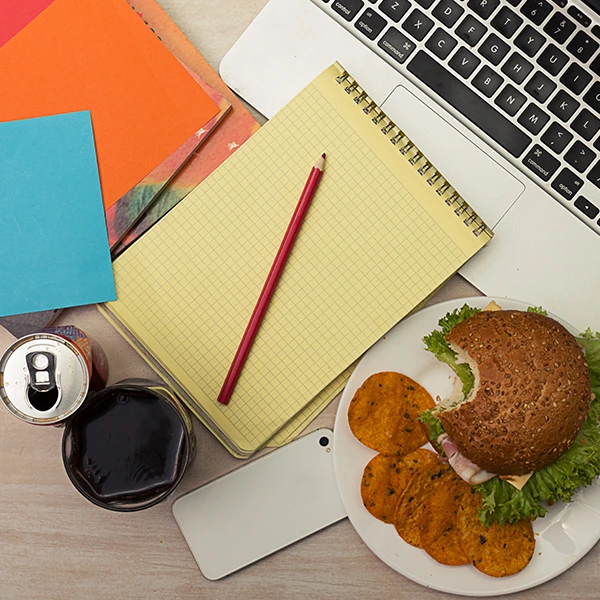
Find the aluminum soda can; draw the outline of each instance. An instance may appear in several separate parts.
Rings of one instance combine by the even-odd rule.
[[[25,336],[17,340],[8,348],[0,359],[0,399],[12,414],[25,422],[41,425],[59,425],[72,415],[85,401],[89,391],[97,391],[105,387],[108,375],[108,365],[105,353],[95,341],[75,326],[61,326]]]

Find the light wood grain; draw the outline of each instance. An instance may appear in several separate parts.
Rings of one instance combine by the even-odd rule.
[[[218,582],[209,582],[200,574],[170,512],[175,497],[241,465],[197,421],[194,428],[199,442],[196,457],[174,496],[154,508],[131,514],[111,513],[89,503],[73,489],[61,465],[61,428],[41,428],[21,423],[5,410],[0,410],[0,598],[10,600],[56,600],[112,598],[154,600],[211,598],[216,599],[367,598],[371,600],[397,598],[424,600],[450,596],[421,587],[387,567],[363,544],[347,519]],[[266,0],[231,0],[223,3],[210,0],[161,0],[163,7],[215,69],[224,54],[264,5]],[[153,376],[147,366],[93,306],[64,311],[58,322],[79,325],[101,344],[109,357],[110,383],[132,376]],[[511,597],[535,600],[600,597],[600,553],[598,545],[574,567],[551,582]],[[457,275],[430,302],[479,293]],[[333,426],[336,401],[309,427]],[[10,343],[10,337],[0,332],[0,350]]]

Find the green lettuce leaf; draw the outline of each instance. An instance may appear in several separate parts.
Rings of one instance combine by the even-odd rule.
[[[452,368],[462,383],[463,388],[463,392],[466,397],[474,385],[474,379],[470,367],[465,363],[457,363],[457,355],[449,346],[445,339],[445,335],[459,323],[468,318],[480,312],[480,308],[474,308],[465,304],[460,308],[448,313],[438,321],[439,329],[434,330],[432,333],[424,337],[423,340],[427,350],[433,354],[438,360],[447,364]]]
[[[428,429],[428,435],[430,443],[440,452],[444,454],[442,447],[437,441],[440,435],[444,434],[444,429],[442,424],[438,418],[433,415],[433,411],[437,408],[433,407],[424,411],[418,416],[418,420],[425,424]]]

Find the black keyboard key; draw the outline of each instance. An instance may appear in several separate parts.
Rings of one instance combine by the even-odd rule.
[[[534,24],[539,25],[545,20],[552,11],[552,5],[545,0],[527,0],[521,8],[520,12],[531,20]]]
[[[533,65],[527,61],[517,53],[513,53],[506,61],[503,65],[501,70],[516,83],[521,84],[533,69]]]
[[[350,21],[356,16],[363,7],[365,3],[361,0],[336,0],[332,5],[333,10],[342,16],[345,20]]]
[[[493,70],[486,65],[484,65],[479,71],[472,81],[474,87],[483,93],[488,98],[492,97],[496,91],[497,91],[504,80],[495,70]]]
[[[409,56],[416,48],[416,44],[394,27],[390,27],[379,41],[378,46],[399,63],[402,64],[406,61]]]
[[[562,8],[563,8],[567,5],[568,1],[569,0],[553,0],[554,3],[558,6]]]
[[[451,68],[465,79],[469,78],[481,61],[481,60],[464,47],[460,47],[453,56],[448,63]]]
[[[531,138],[518,128],[472,90],[451,74],[437,61],[429,56],[423,51],[419,51],[407,65],[408,70],[428,87],[489,136],[514,157],[520,156],[531,142]]]
[[[537,60],[538,64],[541,66],[552,75],[557,75],[568,62],[568,56],[560,50],[554,44],[549,44],[544,50]]]
[[[577,59],[584,63],[588,61],[600,46],[600,44],[593,39],[583,31],[579,31],[567,45],[567,50],[573,54]]]
[[[508,38],[512,37],[523,22],[523,19],[507,7],[503,7],[491,21],[492,26],[505,37]]]
[[[571,5],[568,9],[568,14],[585,27],[587,27],[592,23],[591,18],[581,11],[575,6]]]
[[[558,154],[562,153],[568,144],[573,139],[573,135],[560,125],[557,123],[552,123],[548,128],[541,138],[542,142]]]
[[[415,8],[402,24],[401,27],[413,37],[419,41],[422,41],[427,34],[431,29],[435,23],[431,19],[419,10]]]
[[[456,35],[466,42],[469,46],[473,47],[478,44],[487,31],[487,27],[471,15],[467,15],[455,30]]]
[[[522,0],[506,0],[508,3],[515,7],[519,5]]]
[[[531,102],[524,110],[518,118],[518,122],[525,127],[528,131],[534,135],[539,134],[550,118],[543,110]]]
[[[596,112],[600,113],[600,82],[595,82],[585,95],[584,94],[583,100]]]
[[[524,52],[527,56],[532,57],[538,52],[546,40],[546,38],[540,33],[529,25],[526,25],[515,39],[515,45]]]
[[[596,25],[595,24],[592,28],[592,34],[599,38],[600,38],[600,26]]]
[[[587,176],[587,179],[594,185],[598,188],[600,188],[600,162],[598,162],[590,171]]]
[[[540,71],[537,71],[525,85],[525,90],[535,99],[542,104],[545,103],[551,94],[556,88],[556,84]]]
[[[553,181],[551,187],[554,189],[566,199],[570,201],[574,198],[581,188],[584,182],[579,176],[575,174],[567,168],[564,168]]]
[[[452,0],[440,0],[432,11],[433,16],[437,18],[444,25],[450,28],[453,27],[460,17],[464,12],[464,8]]]
[[[417,3],[423,7],[427,9],[431,7],[431,6],[434,2],[434,0],[416,0]]]
[[[565,155],[565,160],[578,171],[581,173],[586,170],[596,157],[596,153],[591,150],[588,146],[579,141],[575,141]]]
[[[429,37],[425,45],[430,50],[439,58],[443,60],[447,58],[451,51],[456,46],[457,42],[448,32],[438,27]]]
[[[407,0],[383,0],[379,6],[380,10],[393,21],[397,23],[404,16],[411,6],[410,2]]]
[[[560,13],[556,12],[550,19],[544,27],[544,31],[557,42],[561,44],[565,42],[575,29],[576,25],[570,20],[565,17]]]
[[[548,105],[549,110],[564,122],[567,122],[573,115],[580,105],[580,103],[563,91],[561,89],[553,98]]]
[[[540,177],[544,181],[548,181],[560,166],[560,162],[547,151],[539,145],[537,143],[527,154],[523,160],[523,164],[534,173]]]
[[[500,2],[499,0],[468,0],[467,6],[483,19],[488,19],[489,17],[494,11],[498,6]]]
[[[499,106],[504,111],[511,116],[514,116],[520,109],[526,101],[526,97],[509,83],[502,90],[495,99],[495,104]]]
[[[600,129],[600,118],[592,114],[588,109],[584,108],[580,112],[575,118],[571,124],[571,128],[578,133],[581,137],[587,141],[590,141]]]
[[[590,70],[595,73],[595,74],[600,75],[600,56],[597,56],[592,62],[589,66]]]
[[[354,26],[370,40],[374,40],[381,32],[387,24],[387,21],[380,15],[368,7],[355,22]]]
[[[576,94],[580,94],[585,89],[592,79],[591,75],[576,63],[572,63],[563,74],[559,80],[572,92]]]
[[[583,214],[591,219],[595,219],[599,214],[600,210],[596,205],[581,195],[574,203],[575,207],[579,209]]]
[[[510,49],[508,44],[503,41],[496,35],[491,33],[481,45],[477,51],[494,65],[498,65],[506,55]]]

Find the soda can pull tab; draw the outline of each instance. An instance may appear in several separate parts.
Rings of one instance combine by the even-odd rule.
[[[59,398],[59,391],[57,383],[56,370],[56,359],[53,353],[41,351],[36,351],[26,354],[26,361],[28,372],[28,382],[27,393],[29,401],[32,407],[40,411],[45,411],[49,410],[55,406]]]

